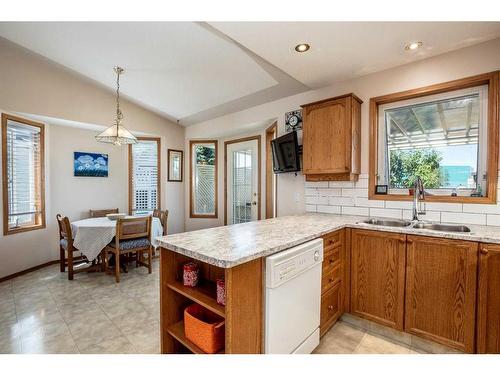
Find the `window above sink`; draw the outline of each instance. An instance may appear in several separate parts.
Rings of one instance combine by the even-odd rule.
[[[420,176],[423,181],[426,192],[426,201],[443,202],[496,204],[498,161],[498,140],[499,72],[495,72],[370,99],[370,154],[369,193],[370,199],[389,200],[411,200],[412,189],[416,176]],[[387,194],[381,195],[375,194],[375,185],[387,185]]]

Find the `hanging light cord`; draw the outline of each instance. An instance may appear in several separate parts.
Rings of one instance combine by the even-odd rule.
[[[120,94],[119,89],[120,91],[120,85],[119,81],[122,70],[120,67],[116,67],[117,78],[116,81],[117,87],[116,92],[117,116],[117,129],[123,117],[120,107]]]

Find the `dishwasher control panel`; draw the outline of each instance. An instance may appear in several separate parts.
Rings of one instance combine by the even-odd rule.
[[[322,239],[317,239],[284,251],[266,258],[266,286],[269,288],[274,288],[316,265],[317,263],[321,263],[323,259],[323,243]]]

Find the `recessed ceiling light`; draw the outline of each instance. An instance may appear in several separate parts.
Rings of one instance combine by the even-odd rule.
[[[420,41],[414,41],[416,42],[411,42],[405,45],[405,50],[410,51],[411,51],[415,50],[419,48],[424,44]]]
[[[300,53],[302,53],[308,51],[310,48],[309,44],[303,43],[302,43],[295,46],[295,50]]]

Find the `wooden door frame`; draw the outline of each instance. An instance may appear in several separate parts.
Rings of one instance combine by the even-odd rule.
[[[227,146],[231,144],[239,143],[253,140],[257,140],[257,156],[258,172],[257,170],[258,178],[258,190],[257,194],[258,200],[258,220],[261,220],[261,135],[257,135],[226,141],[224,143],[224,225],[227,225]]]
[[[272,157],[271,140],[276,138],[278,133],[277,124],[277,120],[273,124],[266,129],[266,196],[266,211],[265,218],[267,219],[277,217],[277,185],[278,179],[274,177],[274,174],[272,164],[273,162]]]
[[[161,187],[161,137],[137,137],[137,141],[155,141],[157,144],[157,187],[158,191],[157,202],[158,209],[161,210],[161,201],[162,203],[161,194],[162,196]],[[133,201],[132,196],[133,188],[132,175],[133,173],[132,144],[128,144],[128,177],[129,183],[128,196],[129,214],[132,215],[133,213]]]

